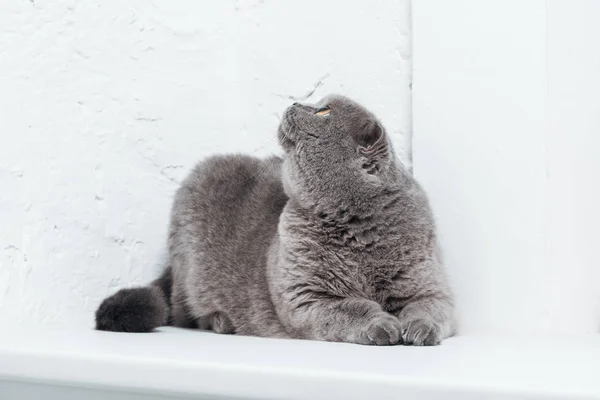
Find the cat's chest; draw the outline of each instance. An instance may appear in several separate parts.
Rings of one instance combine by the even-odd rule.
[[[346,255],[348,262],[348,270],[351,275],[360,277],[361,287],[364,296],[379,303],[386,309],[397,309],[404,300],[413,296],[419,291],[419,284],[422,280],[424,271],[423,266],[434,262],[434,256],[431,247],[432,239],[426,238],[414,242],[409,245],[391,245],[379,248],[371,252],[350,252]]]
[[[318,286],[325,292],[342,297],[354,296],[372,299],[380,303],[384,301],[391,293],[401,291],[410,279],[412,266],[419,262],[419,255],[431,240],[427,237],[413,234],[407,235],[390,228],[386,231],[379,229],[367,230],[377,233],[375,238],[365,235],[356,240],[356,235],[347,237],[338,234],[332,235],[322,230],[314,229],[301,220],[302,224],[285,224],[281,226],[280,237],[288,258],[307,280]]]
[[[404,262],[392,251],[387,252],[387,257],[380,254],[375,254],[363,252],[354,252],[347,249],[339,249],[330,251],[330,254],[335,254],[335,266],[322,265],[322,271],[327,271],[331,268],[337,272],[330,277],[329,283],[338,280],[342,280],[348,284],[346,286],[354,288],[356,295],[378,301],[386,296],[386,294],[395,290],[405,277],[405,271]]]

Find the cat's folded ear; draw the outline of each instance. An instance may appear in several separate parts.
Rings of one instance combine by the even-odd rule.
[[[365,158],[362,166],[369,174],[375,174],[381,169],[381,165],[388,155],[388,143],[383,128],[379,123],[375,121],[366,125],[354,135],[354,139],[357,144],[357,152]]]
[[[366,149],[371,148],[381,140],[383,136],[383,129],[377,121],[371,121],[363,126],[362,129],[357,130],[354,134],[354,139],[360,148]]]

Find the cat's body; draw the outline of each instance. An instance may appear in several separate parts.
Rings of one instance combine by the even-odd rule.
[[[266,266],[268,249],[276,235],[279,217],[287,201],[281,182],[281,158],[262,160],[244,156],[217,156],[200,163],[188,177],[179,190],[174,202],[169,240],[169,247],[174,280],[173,292],[188,308],[188,314],[195,316],[201,327],[209,327],[221,332],[263,336],[287,336],[276,315],[268,286]],[[183,308],[174,307],[173,317],[176,325],[183,325],[179,322],[183,315]],[[212,322],[217,315],[227,321],[225,327]],[[227,329],[231,322],[233,329]]]
[[[182,184],[174,201],[169,238],[170,265],[161,278],[148,288],[125,289],[104,301],[97,313],[97,329],[125,331],[146,331],[170,321],[171,325],[212,329],[217,332],[270,337],[285,337],[372,344],[437,344],[454,332],[452,297],[440,261],[434,222],[425,195],[417,183],[396,159],[384,130],[370,113],[348,99],[336,96],[323,100],[319,107],[296,105],[287,110],[279,131],[279,139],[286,152],[285,161],[276,157],[265,160],[244,156],[217,156],[200,163]]]

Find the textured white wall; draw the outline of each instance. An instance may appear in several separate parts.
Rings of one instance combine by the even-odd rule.
[[[600,224],[600,134],[600,54],[598,50],[600,3],[594,0],[481,1],[477,0],[419,0],[414,3],[414,171],[429,192],[438,218],[448,268],[456,289],[462,333],[505,332],[521,334],[589,333],[600,328],[600,268],[598,260],[598,228]]]
[[[103,297],[124,286],[144,283],[154,277],[164,261],[167,222],[171,199],[178,182],[198,159],[215,152],[242,152],[262,155],[278,151],[275,136],[279,113],[296,98],[312,100],[332,91],[356,97],[379,115],[395,139],[396,147],[408,149],[410,130],[410,28],[408,0],[383,0],[374,2],[322,1],[284,1],[56,0],[4,0],[0,2],[0,318],[12,324],[65,324],[91,325],[94,309]]]

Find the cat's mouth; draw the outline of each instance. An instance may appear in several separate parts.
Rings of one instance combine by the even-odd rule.
[[[289,140],[294,140],[294,138],[298,138],[298,134],[304,134],[316,138],[320,137],[316,134],[308,131],[299,127],[295,119],[296,114],[296,110],[292,107],[288,108],[284,114],[281,125],[280,126],[283,130],[283,134],[287,135],[291,139]]]
[[[278,129],[278,138],[281,145],[285,148],[296,145],[294,138],[297,128],[296,124],[292,121],[288,111],[286,110],[280,123]]]
[[[281,122],[279,126],[279,135],[287,140],[294,141],[294,138],[296,138],[299,130],[298,126],[294,120],[294,111],[292,107],[289,107],[284,113]]]

